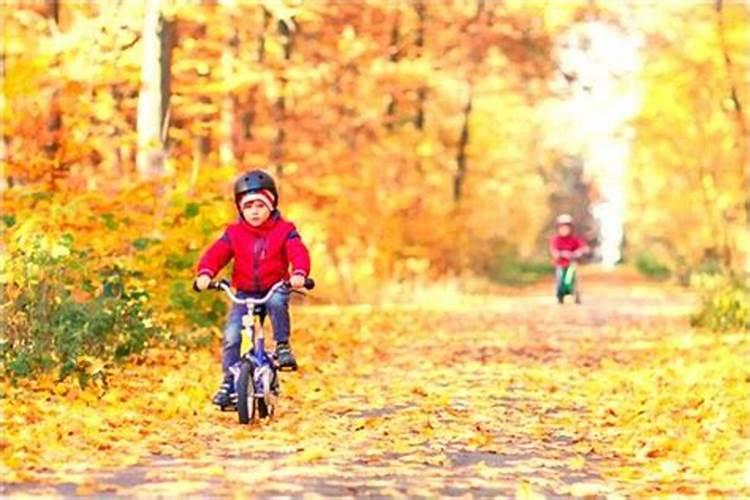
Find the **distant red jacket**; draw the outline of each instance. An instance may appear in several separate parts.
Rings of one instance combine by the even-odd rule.
[[[309,253],[294,225],[284,219],[276,211],[266,222],[257,228],[252,226],[241,218],[228,226],[223,235],[209,247],[200,260],[197,267],[197,275],[205,274],[214,278],[230,260],[234,259],[232,278],[232,284],[236,289],[248,292],[262,292],[267,290],[278,281],[289,277],[289,269],[291,264],[293,274],[308,276],[310,269],[310,260]]]
[[[550,239],[550,250],[554,252],[566,251],[573,252],[588,247],[588,246],[585,240],[574,234],[563,236],[557,234]],[[555,266],[566,267],[570,265],[571,260],[563,257],[559,257],[555,259]]]

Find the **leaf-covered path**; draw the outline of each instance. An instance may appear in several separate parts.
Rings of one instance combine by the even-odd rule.
[[[310,492],[326,495],[489,495],[510,496],[718,492],[726,494],[750,493],[750,444],[746,423],[750,417],[746,396],[750,387],[750,340],[741,334],[720,336],[690,331],[687,320],[693,299],[677,289],[591,275],[583,306],[554,304],[547,286],[490,297],[470,297],[457,302],[419,299],[411,306],[379,307],[307,307],[295,309],[297,352],[303,367],[299,373],[283,375],[280,412],[274,421],[240,428],[234,414],[214,411],[207,402],[216,382],[216,361],[210,352],[174,353],[158,350],[114,376],[110,390],[100,399],[67,387],[37,385],[31,402],[13,401],[29,394],[29,388],[7,389],[2,446],[7,493],[109,494],[114,495],[296,495]]]

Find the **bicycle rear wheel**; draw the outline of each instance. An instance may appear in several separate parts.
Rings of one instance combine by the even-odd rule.
[[[255,394],[253,378],[254,366],[249,360],[243,360],[237,382],[237,395],[238,399],[237,404],[238,418],[240,424],[247,424],[255,418]]]

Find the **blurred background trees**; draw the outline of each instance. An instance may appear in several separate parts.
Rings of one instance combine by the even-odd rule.
[[[649,5],[637,2],[406,1],[300,2],[289,0],[160,0],[80,3],[61,0],[16,0],[3,11],[3,209],[8,250],[12,250],[21,222],[45,214],[26,230],[73,235],[78,246],[93,248],[100,263],[112,260],[154,276],[188,281],[192,261],[234,211],[228,194],[231,181],[241,170],[261,166],[280,178],[282,211],[298,223],[313,251],[317,276],[343,298],[360,301],[375,296],[380,283],[451,275],[494,274],[508,259],[543,261],[550,222],[559,210],[575,212],[588,236],[596,242],[613,225],[624,225],[628,244],[625,260],[647,259],[686,277],[693,269],[709,267],[740,275],[750,267],[748,142],[749,8],[744,2],[691,2]],[[597,129],[592,117],[614,111],[608,101],[581,100],[580,95],[602,95],[603,81],[587,77],[585,69],[615,63],[623,57],[589,35],[597,30],[615,34],[639,47],[629,74],[613,71],[611,81],[634,104],[612,128],[616,146],[585,132],[582,146],[573,146],[566,133]],[[560,120],[562,104],[577,106],[572,119]],[[616,176],[603,165],[610,161],[623,163]],[[619,190],[618,204],[606,204],[611,189]],[[579,62],[571,66],[566,58],[574,45]]]
[[[745,110],[750,94],[750,10],[746,3],[718,1],[711,3],[697,3],[661,9],[641,16],[650,16],[641,75],[642,105],[636,118],[632,160],[629,166],[629,186],[632,191],[628,227],[630,240],[635,248],[646,249],[684,277],[699,269],[717,269],[729,273],[750,274],[750,168],[748,118]]]
[[[312,252],[319,299],[335,301],[403,300],[436,279],[486,287],[488,280],[521,285],[550,275],[547,240],[558,212],[572,212],[605,266],[625,259],[650,276],[696,283],[711,291],[696,322],[721,329],[750,325],[750,294],[742,283],[750,274],[750,172],[747,107],[750,100],[750,5],[740,1],[701,2],[422,0],[383,1],[209,0],[133,0],[90,2],[55,0],[6,0],[2,9],[2,139],[0,143],[2,332],[0,354],[6,372],[20,376],[59,366],[61,376],[76,373],[83,382],[100,374],[103,363],[135,353],[158,341],[183,346],[210,341],[227,307],[220,297],[189,291],[197,256],[236,214],[230,193],[232,180],[243,170],[262,166],[279,178],[283,214],[297,223]]]

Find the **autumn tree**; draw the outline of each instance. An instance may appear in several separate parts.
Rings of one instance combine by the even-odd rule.
[[[742,106],[748,99],[750,59],[746,48],[750,42],[750,32],[747,28],[750,12],[746,4],[719,2],[715,4],[690,4],[673,8],[668,29],[649,31],[643,67],[643,104],[636,123],[637,138],[634,144],[634,160],[631,165],[632,205],[630,229],[631,241],[637,246],[650,249],[685,273],[695,266],[702,264],[717,266],[729,272],[745,269],[750,261],[750,245],[747,198],[748,186],[747,125]]]
[[[10,31],[31,39],[55,41],[34,45],[25,53],[35,64],[24,65],[20,46],[8,50],[8,79],[29,96],[14,95],[10,103],[8,156],[18,165],[8,170],[30,182],[64,164],[71,166],[61,180],[75,192],[102,188],[121,194],[152,171],[160,174],[160,217],[187,192],[213,204],[241,169],[260,166],[281,174],[282,208],[310,229],[314,252],[326,279],[348,276],[365,291],[380,281],[482,269],[501,241],[516,247],[522,257],[533,254],[547,215],[548,186],[536,167],[555,163],[536,139],[545,133],[544,117],[535,110],[549,95],[548,83],[555,73],[553,41],[575,17],[575,4],[549,11],[534,3],[452,2],[437,7],[432,2],[282,2],[132,2],[62,5],[69,22],[51,33],[42,13],[20,10],[9,15]],[[63,119],[59,154],[51,161],[33,130],[45,127],[48,99],[55,85],[64,89],[60,103]],[[188,254],[198,244],[181,237],[172,241],[174,252]],[[147,234],[159,236],[158,222],[142,220]],[[17,119],[29,110],[35,121]],[[351,298],[364,291],[348,290]],[[40,176],[30,176],[29,164]]]

